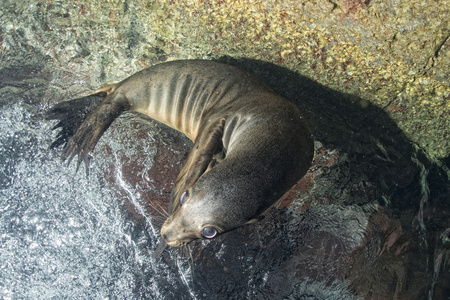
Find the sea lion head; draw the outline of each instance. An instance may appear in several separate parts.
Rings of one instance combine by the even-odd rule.
[[[181,194],[180,198],[173,200],[179,202],[177,208],[164,223],[161,229],[161,234],[166,244],[173,247],[183,246],[196,239],[211,239],[221,234],[254,222],[260,219],[259,215],[264,211],[264,201],[260,197],[264,197],[252,183],[245,177],[228,174],[226,173],[232,169],[226,169],[226,163],[218,166],[207,172],[200,177],[197,182]]]

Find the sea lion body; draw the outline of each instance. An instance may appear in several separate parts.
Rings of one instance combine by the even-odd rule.
[[[169,217],[162,226],[161,233],[165,242],[171,246],[182,246],[197,238],[210,238],[256,220],[260,214],[275,202],[305,174],[311,163],[313,155],[313,139],[306,123],[296,106],[275,93],[257,79],[241,69],[217,62],[196,60],[169,62],[154,66],[137,73],[115,85],[109,85],[99,89],[96,95],[104,98],[87,116],[70,137],[63,152],[63,160],[79,154],[79,161],[89,162],[89,154],[102,134],[116,117],[126,110],[135,111],[146,115],[186,134],[195,143],[173,189],[169,206]],[[49,112],[49,118],[61,119],[58,105]],[[65,130],[69,125],[59,123]]]

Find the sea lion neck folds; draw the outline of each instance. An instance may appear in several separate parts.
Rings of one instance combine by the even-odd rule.
[[[49,118],[61,120],[58,126],[63,128],[57,140],[65,139],[66,145],[63,151],[63,158],[71,159],[76,155],[88,165],[91,151],[102,134],[116,117],[126,110],[132,110],[146,115],[186,134],[194,143],[184,166],[177,179],[171,195],[168,218],[162,226],[161,233],[166,244],[172,246],[181,246],[199,238],[210,238],[257,220],[259,215],[276,201],[305,174],[311,163],[313,155],[313,140],[308,127],[296,106],[272,91],[257,79],[239,68],[211,61],[188,60],[170,62],[151,67],[135,74],[117,84],[100,88],[95,95],[56,105],[48,114]],[[70,127],[70,123],[61,119],[80,108],[81,103],[104,96],[103,101],[96,105],[76,129]],[[157,247],[161,252],[163,247]]]

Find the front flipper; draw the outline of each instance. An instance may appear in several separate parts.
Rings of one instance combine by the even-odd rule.
[[[178,176],[175,186],[172,191],[169,207],[169,214],[171,214],[179,208],[181,195],[195,183],[205,172],[209,168],[214,164],[214,155],[223,148],[222,140],[225,122],[223,118],[213,123],[208,124],[204,130],[200,130],[199,134],[195,142],[193,147],[189,153],[187,159],[183,168]]]
[[[78,155],[77,171],[82,161],[85,163],[86,171],[88,175],[88,169],[91,156],[90,155],[101,136],[115,119],[124,111],[130,107],[126,98],[121,98],[116,94],[107,95],[100,103],[92,100],[107,94],[105,92],[101,92],[94,95],[58,104],[47,113],[47,119],[57,119],[61,121],[54,128],[62,127],[62,131],[58,134],[57,139],[51,146],[56,147],[62,144],[65,144],[61,157],[63,161],[67,159],[69,165],[74,156]],[[82,120],[83,110],[88,112],[86,117]],[[83,102],[88,106],[82,107]]]

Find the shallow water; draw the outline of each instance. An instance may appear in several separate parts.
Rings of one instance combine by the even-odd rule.
[[[99,168],[93,167],[93,175],[88,180],[82,172],[75,173],[74,163],[68,167],[59,160],[57,151],[50,151],[48,147],[52,137],[50,122],[34,121],[31,113],[23,103],[17,103],[3,107],[0,127],[2,132],[0,141],[1,147],[0,157],[2,161],[1,202],[1,249],[0,253],[1,271],[1,294],[4,299],[93,298],[130,298],[134,296],[156,298],[162,293],[167,297],[184,299],[189,290],[180,278],[167,265],[153,261],[145,250],[155,237],[150,229],[146,230],[127,218],[123,212],[120,198],[109,188],[95,179]],[[143,234],[149,231],[153,237]],[[164,291],[168,285],[170,290]]]

